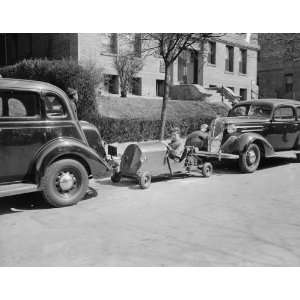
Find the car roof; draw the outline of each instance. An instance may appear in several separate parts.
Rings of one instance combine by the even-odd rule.
[[[263,104],[270,105],[274,107],[281,105],[287,105],[298,106],[300,105],[300,101],[289,99],[283,99],[272,98],[268,99],[262,99],[252,100],[242,101],[237,105],[248,104]]]
[[[28,90],[41,92],[43,90],[49,90],[55,92],[59,94],[64,94],[64,92],[59,88],[49,83],[44,82],[40,81],[30,80],[21,79],[5,78],[0,78],[0,89],[9,89],[24,90]]]

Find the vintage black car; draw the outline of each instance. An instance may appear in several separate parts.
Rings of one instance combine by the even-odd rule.
[[[225,154],[230,154],[232,159],[238,159],[241,172],[254,172],[258,167],[262,158],[284,155],[287,152],[294,153],[297,159],[300,160],[300,101],[281,99],[263,99],[258,100],[244,101],[234,106],[228,113],[228,117],[218,118],[212,121],[208,133],[207,142],[203,144],[201,155],[204,157],[210,157],[221,158]]]
[[[105,152],[99,132],[93,125],[83,121],[78,121],[70,105],[67,95],[60,89],[50,84],[36,81],[9,79],[0,79],[0,197],[36,191],[42,191],[45,198],[50,204],[57,207],[75,204],[86,194],[88,188],[89,180],[93,175],[111,168],[105,158]]]

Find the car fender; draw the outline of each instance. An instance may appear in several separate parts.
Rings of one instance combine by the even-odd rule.
[[[83,164],[87,170],[89,175],[94,175],[99,172],[99,168],[107,171],[111,169],[110,165],[102,158],[91,148],[87,145],[75,139],[70,138],[66,138],[60,137],[50,142],[43,147],[38,153],[35,158],[34,171],[36,182],[38,183],[40,179],[43,175],[48,165],[61,158],[71,158],[79,160]]]
[[[257,143],[259,147],[262,147],[264,151],[264,156],[267,157],[271,156],[274,154],[274,150],[272,146],[264,137],[259,134],[253,132],[251,133],[244,133],[238,136],[230,136],[222,146],[222,151],[226,153],[236,153],[240,154],[244,152],[251,143]]]

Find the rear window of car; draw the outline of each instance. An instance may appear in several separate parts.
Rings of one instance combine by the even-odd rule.
[[[7,118],[29,118],[36,117],[40,116],[40,98],[38,94],[32,92],[14,91],[12,92],[4,92],[0,94],[1,100],[1,104],[0,102],[1,110],[0,117]]]
[[[297,112],[297,117],[299,121],[300,119],[300,107],[298,107],[296,108]]]
[[[276,109],[274,113],[274,119],[277,120],[295,120],[295,118],[294,111],[292,107],[280,107]]]

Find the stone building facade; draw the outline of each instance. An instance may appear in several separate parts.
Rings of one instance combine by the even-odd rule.
[[[300,33],[262,33],[257,36],[261,47],[259,55],[258,66],[258,76],[260,95],[261,98],[283,98],[296,99],[300,100]]]
[[[190,60],[186,67],[186,78],[179,76],[178,81],[188,83],[196,83],[201,85],[206,88],[218,88],[223,87],[230,88],[236,94],[240,95],[242,100],[250,99],[258,97],[257,75],[257,56],[259,48],[257,40],[257,35],[235,34],[226,34],[204,43],[196,54],[192,51],[189,56]],[[178,70],[184,68],[184,62],[179,59],[179,63]],[[185,73],[179,71],[178,74]]]
[[[199,84],[206,88],[212,88],[229,87],[243,99],[257,98],[257,53],[259,48],[257,42],[256,35],[246,36],[246,34],[227,34],[205,42],[191,50],[185,51],[172,66],[170,79],[172,84]],[[114,58],[131,43],[123,41],[122,34],[85,33],[77,34],[0,34],[0,65],[12,64],[24,58],[46,57],[50,59],[71,58],[76,60],[83,64],[91,63],[101,68],[105,75],[103,90],[108,93],[119,93],[119,81],[117,72],[114,66]],[[137,75],[131,91],[133,94],[145,96],[163,96],[164,66],[163,60],[155,55],[147,55],[144,60],[144,67]],[[142,51],[142,44],[138,44],[139,34],[132,34],[132,51]]]

